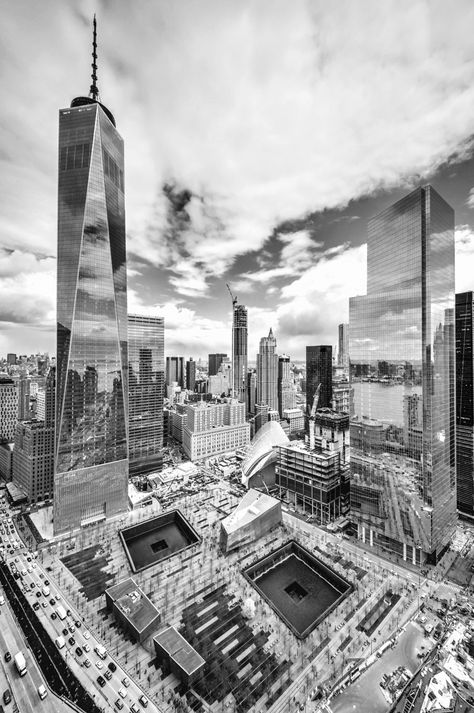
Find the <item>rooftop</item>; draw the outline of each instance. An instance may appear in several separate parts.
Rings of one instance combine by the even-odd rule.
[[[180,667],[184,671],[189,675],[205,664],[205,661],[197,652],[181,635],[172,625],[167,628],[154,637],[154,641],[158,643]]]
[[[128,578],[107,589],[106,593],[138,632],[142,631],[155,619],[159,616],[159,612],[150,600],[139,587],[132,578]]]

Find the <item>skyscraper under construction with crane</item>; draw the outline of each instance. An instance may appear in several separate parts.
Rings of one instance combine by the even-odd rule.
[[[247,309],[244,305],[238,304],[237,297],[233,295],[228,284],[227,287],[232,298],[233,312],[232,337],[232,365],[233,369],[232,388],[233,396],[247,405],[247,377],[248,355],[248,318]]]

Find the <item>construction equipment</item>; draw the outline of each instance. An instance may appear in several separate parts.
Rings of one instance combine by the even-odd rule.
[[[309,445],[311,450],[314,450],[315,444],[315,416],[317,408],[319,401],[321,387],[321,383],[319,383],[315,392],[312,406],[309,418]]]

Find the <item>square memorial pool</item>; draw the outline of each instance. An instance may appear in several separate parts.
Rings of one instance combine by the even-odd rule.
[[[305,638],[353,589],[353,585],[316,557],[311,552],[295,541],[290,541],[271,554],[266,556],[245,570],[244,574],[254,587],[298,638]]]
[[[156,563],[174,555],[201,541],[200,537],[188,521],[179,510],[173,510],[162,515],[121,530],[120,535],[131,567],[134,572],[140,571]]]

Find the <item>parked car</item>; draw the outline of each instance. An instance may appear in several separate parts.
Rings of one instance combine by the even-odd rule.
[[[102,687],[104,687],[106,683],[105,679],[100,675],[97,678],[97,683]]]

